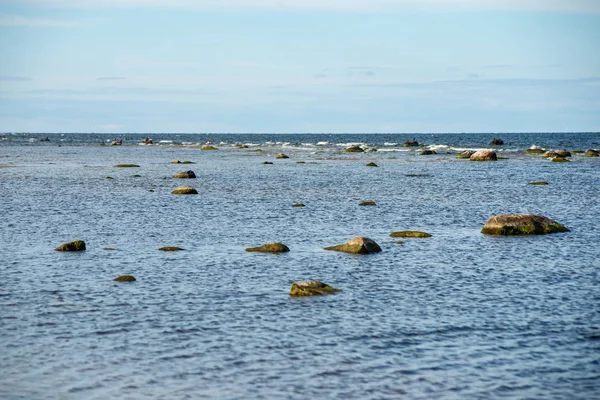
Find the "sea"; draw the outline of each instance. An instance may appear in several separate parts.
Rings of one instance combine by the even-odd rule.
[[[156,134],[0,133],[0,399],[75,399],[600,399],[600,160],[580,152],[600,148],[600,133],[352,134]],[[546,235],[498,237],[480,233],[489,217],[507,213],[539,213],[569,227],[569,232]],[[299,298],[288,295],[292,282],[319,280],[343,291],[331,295]],[[381,253],[356,255],[323,250],[362,235],[380,244]],[[455,157],[463,150],[493,149],[500,158],[495,162],[473,162]],[[556,162],[525,151],[533,147],[571,150],[569,162]],[[244,249],[278,241],[291,248],[284,254],[250,253]],[[85,240],[86,251],[58,252],[55,247],[73,240]],[[430,238],[392,238],[389,233],[405,230],[425,231]],[[197,189],[198,195],[172,195],[173,189],[186,184]],[[193,170],[197,179],[173,179],[174,173]],[[133,274],[136,282],[115,282],[114,277]],[[163,246],[180,246],[179,252],[158,251]],[[414,138],[420,146],[406,148],[403,143]],[[489,145],[494,136],[503,139],[504,145]],[[365,152],[345,152],[353,144]],[[116,168],[116,164],[134,164],[140,167]],[[358,206],[363,201],[374,201],[376,206]],[[219,150],[200,150],[207,143]],[[420,155],[425,148],[436,154]]]

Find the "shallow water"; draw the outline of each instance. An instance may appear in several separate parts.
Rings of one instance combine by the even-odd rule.
[[[40,135],[0,135],[0,201],[3,211],[0,250],[0,397],[4,399],[281,398],[429,399],[433,398],[590,399],[600,391],[600,286],[597,220],[600,213],[600,159],[574,155],[570,163],[556,163],[522,152],[531,145],[574,150],[600,147],[600,134],[540,134],[502,135],[507,144],[498,150],[510,158],[493,163],[474,163],[454,158],[461,148],[487,148],[491,135],[162,135],[152,139],[175,142],[138,147],[144,135],[130,135],[123,146],[98,146],[112,137],[105,135],[49,135],[51,143],[39,143]],[[572,232],[536,237],[488,237],[478,232],[490,216],[510,212],[543,214],[568,226]],[[341,294],[296,300],[287,295],[292,281],[317,279],[344,290]],[[323,247],[341,243],[361,234],[380,243],[383,253],[359,256],[323,251]],[[245,253],[244,248],[281,240],[292,252],[280,255]],[[408,229],[428,231],[433,237],[394,244],[389,232]],[[421,156],[400,144],[411,137],[440,149],[435,156]],[[59,254],[52,249],[73,239],[86,240],[87,252]],[[173,196],[170,191],[187,183],[199,190],[198,196]],[[379,152],[347,154],[343,150],[348,143],[360,143]],[[174,180],[173,173],[193,169],[198,180]],[[132,273],[138,280],[132,284],[112,282],[112,277]],[[157,252],[161,246],[181,246],[185,251],[174,253]],[[198,145],[210,140],[220,151],[200,151]],[[114,169],[117,163],[139,163],[140,168]],[[264,151],[255,152],[234,147],[246,143]],[[377,207],[358,207],[359,201],[377,201]],[[169,164],[174,159],[195,161],[192,165]],[[527,184],[541,179],[550,182],[545,187]],[[291,159],[273,159],[281,151]],[[303,209],[290,207],[297,202],[307,204]],[[379,168],[364,166],[374,160]]]

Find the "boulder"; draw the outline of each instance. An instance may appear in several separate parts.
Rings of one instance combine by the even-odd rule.
[[[380,246],[374,241],[368,238],[364,237],[356,237],[344,244],[334,246],[326,247],[325,250],[337,251],[342,252],[356,254],[368,254],[372,253],[381,252]]]
[[[588,149],[584,154],[587,156],[592,157],[596,157],[600,156],[600,152],[596,150],[592,149]]]
[[[181,194],[185,195],[198,194],[197,190],[195,188],[188,186],[181,186],[172,191],[172,194]]]
[[[114,167],[119,168],[136,168],[141,166],[134,164],[116,164],[118,165],[114,165]]]
[[[559,156],[564,158],[565,157],[571,157],[572,155],[568,150],[564,149],[560,150],[556,150],[555,153]]]
[[[366,166],[371,167],[377,167],[379,166],[375,163],[373,162],[369,162],[371,163],[366,164]]]
[[[476,151],[470,150],[465,150],[457,155],[456,158],[459,159],[469,159],[475,152]]]
[[[372,201],[366,201],[359,203],[359,206],[376,206],[376,202]]]
[[[259,252],[278,253],[289,252],[290,250],[287,246],[281,243],[273,242],[275,243],[269,243],[259,247],[250,248],[246,248],[245,251],[250,252]]]
[[[282,153],[280,153],[276,155],[276,159],[287,159],[290,157]]]
[[[433,155],[438,154],[433,150],[427,150],[425,149],[420,151],[420,155]]]
[[[82,240],[76,240],[71,242],[63,244],[55,249],[57,251],[82,251],[86,250],[86,245],[84,241]]]
[[[495,152],[493,151],[485,150],[481,150],[476,152],[470,156],[470,161],[495,161],[497,160],[497,156]]]
[[[567,232],[570,230],[563,225],[544,216],[531,214],[501,214],[488,219],[481,232],[481,233],[491,235],[522,235],[545,234],[560,232]]]
[[[113,279],[113,281],[124,282],[131,282],[136,281],[135,277],[134,277],[130,275],[121,275],[123,276],[118,276],[118,277]]]
[[[345,149],[346,152],[364,152],[364,148],[363,150],[360,146],[352,146]]]
[[[396,232],[392,232],[389,236],[392,237],[413,238],[427,238],[433,236],[430,234],[425,232],[415,231],[400,231]]]
[[[403,146],[406,147],[412,147],[419,146],[419,143],[415,140],[417,139],[411,139],[413,140],[408,140],[404,142]]]
[[[215,147],[207,144],[201,146],[201,150],[217,150],[219,149]]]
[[[295,296],[299,297],[304,296],[312,296],[319,295],[332,294],[337,292],[341,292],[341,290],[332,287],[322,282],[318,281],[308,281],[304,282],[293,282],[290,291],[290,296]]]
[[[191,170],[187,170],[189,171],[185,171],[177,173],[174,176],[173,174],[173,178],[184,179],[195,179],[196,177],[195,173]]]
[[[559,157],[559,156],[555,151],[549,150],[542,154],[542,157],[545,158],[550,158]]]
[[[167,247],[162,247],[157,250],[162,251],[167,251],[171,252],[176,251],[180,251],[184,250],[183,248],[172,246],[165,246]]]

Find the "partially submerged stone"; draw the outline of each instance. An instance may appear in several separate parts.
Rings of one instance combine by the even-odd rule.
[[[433,150],[429,150],[425,149],[420,151],[420,155],[433,155],[438,154]]]
[[[178,160],[173,160],[172,159],[171,164],[179,164],[182,162]]]
[[[290,250],[287,246],[281,243],[275,242],[271,243],[269,243],[262,246],[250,248],[246,248],[245,251],[250,252],[259,252],[278,253],[289,252]]]
[[[276,159],[287,159],[290,157],[285,154],[281,153],[280,153],[276,155]]]
[[[526,153],[533,154],[541,154],[545,152],[546,150],[540,147],[533,145],[528,150],[527,148]]]
[[[457,155],[456,158],[459,159],[469,159],[475,152],[476,151],[469,150],[465,150]]]
[[[172,191],[172,194],[181,194],[185,195],[198,194],[197,190],[194,188],[190,186],[181,186]]]
[[[207,144],[206,144],[202,146],[201,145],[201,150],[217,150],[219,149],[215,147]]]
[[[359,146],[351,146],[347,148],[344,150],[347,152],[364,152],[364,149]]]
[[[110,247],[106,247],[104,248],[103,249],[103,250],[108,251],[115,251],[118,249]]]
[[[528,184],[535,185],[548,185],[548,182],[546,181],[533,181],[535,182],[531,182]]]
[[[170,252],[177,251],[181,251],[185,249],[179,247],[173,246],[166,246],[158,249],[160,251],[166,251]]]
[[[133,168],[140,167],[139,165],[133,164],[116,164],[118,165],[114,165],[114,167],[119,168]]]
[[[482,229],[481,233],[491,235],[522,235],[545,234],[560,232],[567,232],[570,230],[563,225],[542,215],[528,214],[502,214],[496,216],[490,217]]]
[[[555,157],[550,160],[553,162],[569,162],[569,160],[565,158],[558,156]]]
[[[113,281],[124,282],[131,282],[136,281],[136,278],[130,275],[121,275],[123,276],[118,276],[118,277],[113,279]]]
[[[67,243],[61,245],[54,250],[58,251],[82,251],[86,250],[86,245],[84,241],[82,240],[77,240]]]
[[[373,162],[369,162],[371,163],[366,164],[366,166],[371,167],[377,167],[379,166],[375,163]]]
[[[290,291],[290,296],[295,296],[299,297],[306,296],[312,296],[319,295],[332,294],[337,292],[341,292],[341,290],[332,287],[322,282],[318,281],[308,281],[304,282],[293,282]]]
[[[265,161],[261,164],[266,165],[273,165],[273,162]]]
[[[187,170],[189,171],[185,171],[177,173],[174,176],[173,174],[173,178],[184,179],[195,179],[196,177],[195,173],[191,170]]]
[[[470,161],[496,161],[497,157],[496,152],[488,150],[481,150],[474,153],[470,156]]]
[[[296,203],[292,204],[292,207],[305,207],[305,204],[301,203]]]
[[[408,140],[404,142],[403,146],[406,147],[412,147],[419,146],[419,143],[415,140],[417,139],[412,139],[414,140]]]
[[[545,158],[550,158],[559,157],[559,156],[555,151],[551,150],[549,150],[542,154],[542,157]]]
[[[560,150],[556,150],[555,152],[558,156],[563,157],[571,157],[572,155],[568,150],[564,149]]]
[[[433,236],[430,234],[425,232],[417,231],[396,231],[398,232],[393,232],[388,236],[392,237],[413,238],[427,238]]]
[[[183,160],[185,161],[181,162],[181,164],[194,164],[196,163],[188,160]]]
[[[337,251],[342,252],[356,254],[368,254],[372,253],[381,252],[380,246],[374,241],[368,238],[364,237],[356,237],[344,244],[334,246],[326,247],[325,250]]]
[[[366,201],[359,203],[359,206],[376,206],[376,202],[372,201]]]
[[[598,157],[600,156],[600,152],[596,150],[592,149],[588,149],[584,154],[587,156],[592,157]]]

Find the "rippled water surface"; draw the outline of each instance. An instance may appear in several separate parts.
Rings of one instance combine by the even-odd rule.
[[[106,135],[51,135],[49,144],[38,139],[47,135],[1,134],[0,139],[0,311],[0,398],[7,399],[248,399],[308,399],[331,398],[358,399],[506,398],[511,399],[593,399],[600,393],[600,278],[599,273],[600,159],[574,154],[569,163],[556,163],[524,152],[530,145],[577,150],[600,147],[600,134],[507,134],[497,153],[508,158],[491,163],[475,163],[454,158],[462,148],[489,148],[490,135],[420,135],[416,140],[439,153],[429,157],[402,146],[406,135],[161,135],[152,146],[137,145],[145,136],[128,135],[123,146],[99,146],[112,138]],[[489,216],[510,212],[543,214],[568,226],[571,232],[537,237],[489,237],[479,232]],[[318,279],[344,291],[336,295],[296,299],[287,295],[292,281]],[[382,253],[360,256],[324,251],[323,247],[339,244],[362,234],[381,244]],[[243,249],[274,241],[284,242],[292,251],[281,255],[247,253]],[[429,239],[404,239],[400,245],[388,233],[408,229],[431,232]],[[55,246],[76,239],[86,240],[87,250],[81,253],[54,252]],[[169,193],[183,183],[196,187],[200,195],[179,197]],[[378,152],[345,153],[343,148],[353,142]],[[175,180],[171,175],[191,168],[197,180]],[[111,280],[122,273],[136,276],[135,283],[118,283]],[[184,251],[167,253],[156,250],[163,246],[180,246]],[[210,140],[219,151],[201,151],[199,145]],[[136,163],[140,168],[113,168],[117,163]],[[376,201],[376,207],[358,207],[360,201]],[[173,159],[194,161],[191,165],[170,164]],[[536,187],[528,182],[544,180],[550,184]],[[283,151],[290,159],[274,159]],[[290,207],[300,201],[305,208]],[[365,167],[372,160],[378,167]]]

